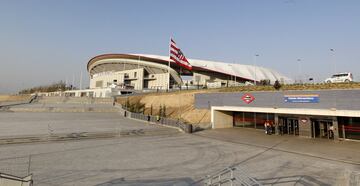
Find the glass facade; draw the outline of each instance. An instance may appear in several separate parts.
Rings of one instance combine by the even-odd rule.
[[[338,120],[339,136],[341,138],[352,139],[356,140],[360,140],[360,118],[356,117],[338,117],[337,120]]]
[[[243,112],[234,112],[233,115],[233,125],[236,127],[243,127],[260,129],[264,129],[264,124],[267,120],[272,124],[274,124],[274,118],[275,118],[274,114],[268,113],[261,113]]]

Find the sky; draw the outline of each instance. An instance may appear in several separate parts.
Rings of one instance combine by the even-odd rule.
[[[356,80],[360,81],[360,1],[356,0],[237,0],[183,0],[179,1],[157,0],[6,0],[0,0],[0,93],[15,93],[22,89],[61,81],[74,82],[78,88],[81,76],[84,87],[88,86],[89,80],[86,64],[94,56],[106,53],[132,53],[168,55],[169,40],[172,36],[187,58],[210,60],[242,64],[254,64],[254,57],[257,53],[256,65],[273,69],[293,79],[311,77],[320,82],[335,72],[352,72]]]

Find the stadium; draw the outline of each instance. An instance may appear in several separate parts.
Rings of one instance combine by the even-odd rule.
[[[175,88],[182,86],[221,87],[246,85],[245,83],[259,82],[262,80],[267,80],[273,83],[277,80],[283,83],[288,83],[292,81],[283,75],[273,70],[258,66],[238,64],[233,64],[221,62],[192,59],[188,59],[193,68],[191,71],[181,67],[173,61],[169,61],[169,56],[164,56],[137,54],[105,54],[96,56],[89,60],[87,67],[90,77],[90,89],[98,89],[112,87],[118,87],[126,89],[142,90],[149,89],[158,89],[163,90]],[[182,77],[192,77],[191,80],[183,80]]]

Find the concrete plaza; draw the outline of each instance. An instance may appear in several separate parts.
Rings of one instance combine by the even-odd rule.
[[[193,185],[201,185],[204,177],[229,166],[236,165],[246,170],[253,177],[265,184],[294,185],[298,184],[307,185],[341,185],[347,172],[360,171],[359,159],[357,150],[360,144],[349,142],[342,144],[325,141],[318,141],[289,137],[267,136],[261,131],[245,129],[209,130],[193,134],[185,134],[166,128],[170,131],[168,135],[137,136],[121,137],[114,139],[98,139],[58,142],[5,145],[0,146],[0,170],[15,174],[26,175],[28,171],[34,174],[34,185]],[[53,127],[55,132],[96,131],[111,130],[116,127],[126,129],[143,129],[152,128],[162,130],[162,127],[124,118],[116,113],[67,113],[0,113],[2,130],[1,136],[47,133],[47,121],[54,123]],[[341,150],[341,154],[337,154],[339,150]],[[330,150],[335,152],[329,154]]]

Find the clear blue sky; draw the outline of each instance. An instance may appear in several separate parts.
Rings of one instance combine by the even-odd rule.
[[[301,58],[302,70],[305,75],[320,81],[334,72],[334,60],[337,65],[337,71],[352,71],[356,79],[360,81],[360,1],[356,0],[343,1],[339,0],[230,0],[223,1],[217,0],[178,1],[158,0],[75,0],[0,0],[0,93],[16,92],[22,87],[30,87],[67,79],[70,83],[74,73],[78,84],[81,70],[83,74],[84,82],[88,83],[86,64],[91,57],[105,53],[136,53],[168,55],[169,36],[173,36],[188,58],[216,60],[232,63],[253,64],[253,54],[259,54],[257,64],[274,69],[292,78],[299,74],[297,59]],[[330,48],[334,48],[335,52],[331,55]]]

